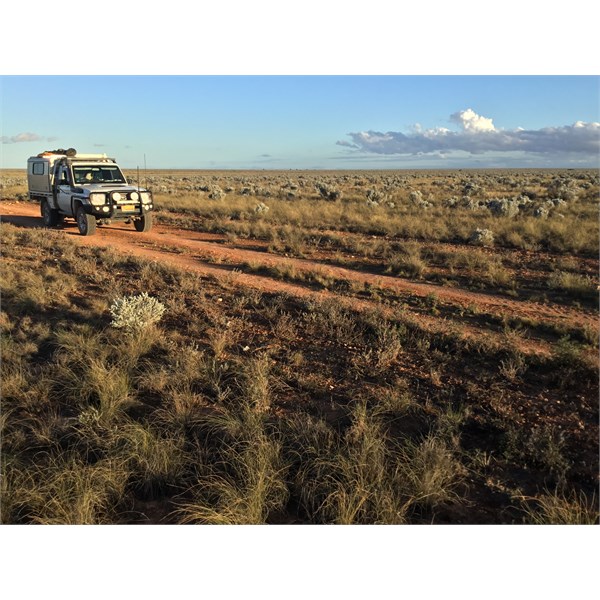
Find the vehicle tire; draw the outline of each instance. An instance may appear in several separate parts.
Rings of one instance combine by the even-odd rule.
[[[78,228],[81,235],[86,236],[93,235],[96,230],[96,218],[92,215],[87,214],[82,206],[79,206],[76,213],[76,219]]]
[[[58,210],[51,208],[47,200],[43,200],[40,208],[43,221],[45,227],[54,227],[58,225],[61,220],[61,216]]]
[[[147,213],[139,218],[134,220],[134,226],[137,232],[145,232],[149,231],[152,227],[152,213]]]

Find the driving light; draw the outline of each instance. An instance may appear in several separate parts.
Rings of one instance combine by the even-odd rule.
[[[136,201],[139,200],[139,196],[138,192],[134,192],[136,191],[129,193],[129,198],[132,200]]]
[[[106,203],[106,198],[105,194],[99,193],[92,193],[94,194],[90,194],[90,203],[95,206],[100,206]]]
[[[122,195],[118,192],[114,192],[112,195],[112,199],[117,202],[121,200],[122,199]]]

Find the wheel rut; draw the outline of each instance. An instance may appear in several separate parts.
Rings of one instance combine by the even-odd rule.
[[[373,274],[327,264],[314,260],[284,257],[258,250],[255,243],[252,250],[230,245],[224,235],[191,231],[158,224],[149,232],[138,234],[131,225],[119,223],[97,228],[96,235],[84,237],[80,235],[74,223],[67,221],[62,232],[81,245],[103,247],[215,278],[233,286],[252,287],[262,291],[320,300],[334,298],[343,305],[356,310],[382,310],[392,318],[401,316],[430,331],[457,332],[464,338],[485,338],[501,347],[507,343],[506,336],[500,331],[495,331],[483,322],[475,323],[459,316],[465,311],[499,320],[504,317],[559,327],[597,327],[597,316],[590,312],[569,307],[507,298],[499,295],[412,281],[404,278]],[[356,287],[374,288],[388,291],[398,298],[398,305],[390,306],[374,300],[341,294],[326,289],[316,290],[308,284],[286,281],[259,273],[268,269],[286,268],[300,274],[316,273],[334,280],[349,282]],[[0,206],[0,220],[24,227],[42,227],[38,205],[27,202],[11,202],[1,201]],[[527,353],[550,354],[553,345],[542,337],[511,337],[511,342]],[[417,309],[404,299],[435,301],[436,310],[427,310],[425,301],[422,309]]]

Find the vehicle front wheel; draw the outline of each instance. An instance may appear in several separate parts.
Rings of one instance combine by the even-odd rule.
[[[76,213],[76,219],[78,228],[81,235],[86,236],[93,235],[96,230],[96,218],[92,215],[87,214],[82,206],[79,206]]]
[[[41,214],[43,221],[45,227],[54,227],[58,225],[61,219],[61,217],[58,210],[51,208],[47,200],[43,200],[41,206]]]
[[[152,213],[146,213],[139,218],[134,220],[134,226],[137,232],[145,232],[149,231],[152,227]]]

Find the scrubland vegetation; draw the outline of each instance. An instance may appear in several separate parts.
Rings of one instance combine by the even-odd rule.
[[[238,285],[235,276],[203,276],[102,248],[78,246],[61,231],[21,228],[3,222],[2,233],[2,471],[1,518],[3,523],[340,523],[598,523],[598,331],[591,328],[519,320],[441,306],[436,296],[401,298],[393,291],[333,278],[323,270],[244,263],[231,265],[244,271],[331,292],[328,297],[298,296]],[[223,235],[219,243],[241,248],[253,244],[265,254],[309,259],[323,265],[488,293],[587,315],[597,313],[598,257],[598,174],[589,171],[463,172],[149,173],[146,182],[156,193],[158,223]],[[495,339],[461,335],[460,320],[475,319],[497,334]],[[451,327],[425,328],[404,306],[441,319],[454,319]],[[3,199],[23,193],[21,179],[6,179]],[[550,344],[549,354],[523,349],[528,337]],[[339,302],[341,297],[366,301],[369,308]],[[477,229],[490,231],[481,244],[472,236]]]
[[[198,175],[149,173],[142,181],[153,187],[159,203],[158,221],[186,228],[225,234],[231,244],[246,240],[262,240],[271,254],[316,260],[333,265],[521,297],[566,302],[580,301],[590,307],[597,304],[599,230],[597,222],[598,194],[598,174],[590,171],[501,171],[451,172],[385,172],[277,174],[241,173],[234,175],[219,173]]]
[[[598,246],[598,229],[595,219],[598,190],[598,174],[590,171],[474,172],[448,172],[352,173],[342,175],[332,172],[270,175],[243,173],[232,175],[220,173],[197,175],[152,173],[140,179],[155,190],[164,219],[173,212],[195,217],[187,220],[189,226],[286,243],[289,236],[302,248],[318,247],[320,241],[336,243],[338,239],[314,239],[314,231],[348,232],[378,237],[391,236],[416,240],[467,243],[476,228],[487,229],[492,232],[495,244],[507,248],[564,252],[580,255],[596,255]],[[185,224],[186,220],[180,217],[176,224]]]

